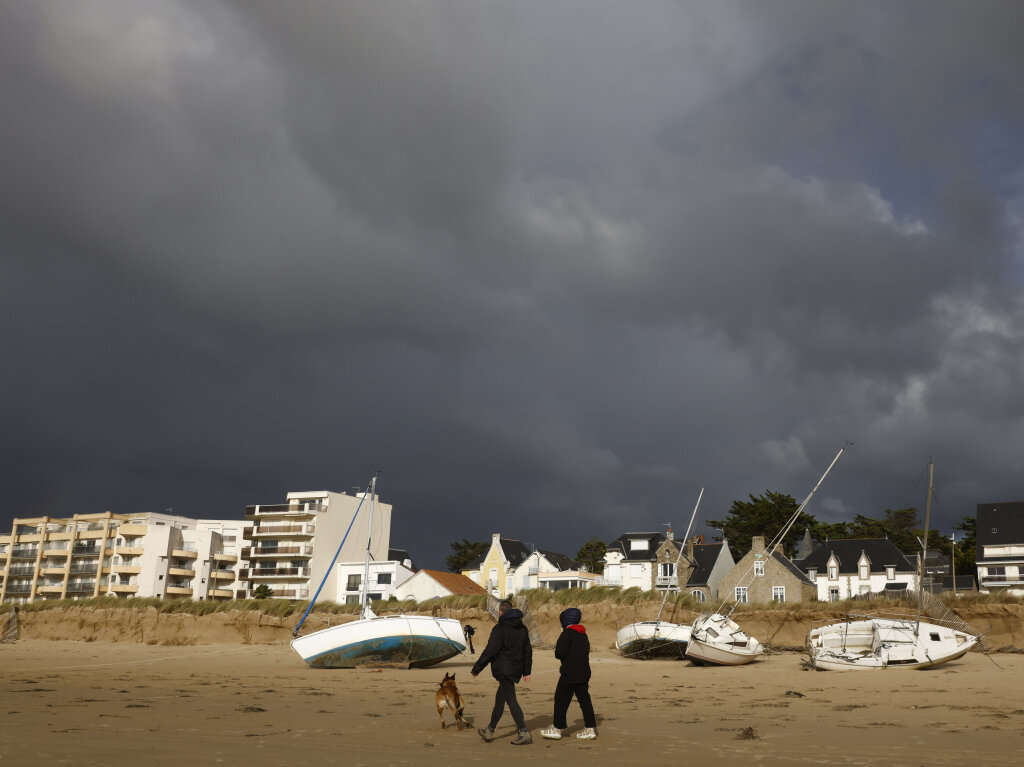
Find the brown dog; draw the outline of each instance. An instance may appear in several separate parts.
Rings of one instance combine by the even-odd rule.
[[[442,728],[446,727],[444,713],[446,709],[453,711],[459,731],[463,730],[463,714],[464,704],[455,682],[455,674],[446,674],[440,685],[440,689],[435,694],[435,702],[441,721]]]

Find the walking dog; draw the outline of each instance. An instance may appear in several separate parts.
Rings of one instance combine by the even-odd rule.
[[[446,674],[440,685],[440,689],[435,694],[435,702],[441,721],[442,730],[446,727],[444,712],[447,708],[453,712],[459,731],[463,730],[463,714],[464,704],[455,682],[455,674]]]

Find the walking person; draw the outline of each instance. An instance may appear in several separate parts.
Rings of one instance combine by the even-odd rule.
[[[532,736],[526,727],[524,714],[517,701],[515,685],[520,681],[529,682],[532,669],[532,649],[528,631],[522,620],[523,614],[507,600],[502,600],[498,606],[499,616],[497,624],[492,630],[486,646],[470,672],[475,679],[483,669],[490,665],[492,674],[498,683],[494,706],[488,727],[478,729],[478,734],[487,742],[493,741],[494,731],[507,705],[518,729],[517,736],[510,742],[514,745],[524,745],[532,743]]]
[[[472,639],[475,634],[475,628],[467,623],[464,627],[464,636],[467,641],[468,647],[470,654],[475,654]]]
[[[562,733],[567,727],[566,715],[574,695],[580,706],[584,721],[584,729],[576,735],[578,739],[588,740],[597,738],[596,719],[589,691],[591,672],[589,661],[590,645],[585,628],[581,623],[583,613],[577,608],[568,608],[560,614],[559,619],[563,630],[556,643],[555,657],[561,661],[559,680],[555,689],[553,725],[540,731],[543,737],[549,739],[562,739]]]

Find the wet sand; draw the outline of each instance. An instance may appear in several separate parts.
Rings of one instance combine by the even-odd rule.
[[[536,742],[528,747],[510,746],[514,728],[506,712],[494,742],[486,744],[471,730],[442,729],[432,699],[444,672],[454,672],[474,726],[486,725],[495,686],[487,671],[474,681],[469,673],[473,658],[463,655],[428,670],[310,670],[284,644],[175,646],[29,639],[0,647],[0,765],[98,765],[215,763],[261,765],[445,765],[527,763],[556,758],[598,765],[714,761],[718,764],[861,765],[1016,765],[1024,761],[1024,702],[1020,695],[1024,654],[972,655],[930,671],[818,672],[803,669],[799,654],[780,653],[744,667],[696,667],[682,661],[631,661],[610,650],[594,651],[592,692],[598,716],[598,740],[580,742],[573,736],[583,726],[576,704],[569,709],[570,736],[560,741],[541,740],[538,730],[550,724],[557,665],[549,651],[538,651],[532,683],[520,687],[520,700]]]

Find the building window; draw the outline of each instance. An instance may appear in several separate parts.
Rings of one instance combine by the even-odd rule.
[[[1005,577],[1006,573],[1006,569],[1005,566],[991,566],[987,568],[987,575],[991,577],[993,576],[1000,577]]]
[[[886,566],[886,578],[891,581],[895,579],[895,566]]]
[[[691,592],[691,596],[693,596],[696,601],[701,602],[706,602],[706,595],[701,591],[695,591],[697,590]]]
[[[829,580],[834,580],[838,579],[838,567],[835,565],[830,565],[828,569],[828,574]]]
[[[754,576],[764,576],[764,561],[756,560],[754,563]]]
[[[859,573],[860,579],[865,580],[869,579],[869,566],[866,564],[861,564],[859,567]]]
[[[632,551],[649,551],[649,541],[645,539],[643,540],[632,540],[630,543],[630,547]]]
[[[387,573],[382,572],[377,574],[377,584],[392,584],[392,573]]]
[[[747,587],[737,586],[735,589],[735,598],[738,603],[748,603],[748,591]]]
[[[675,563],[663,563],[659,565],[659,575],[665,577],[670,577],[675,575]]]
[[[835,602],[839,601],[839,589],[836,587],[830,587],[829,590],[829,602]]]
[[[354,591],[359,590],[361,583],[361,574],[351,574],[347,576],[347,583],[346,590],[350,591]]]
[[[808,570],[808,579],[812,582],[816,582],[817,576],[817,571],[814,567]]]
[[[785,586],[772,586],[772,598],[773,602],[786,602],[785,593]]]
[[[642,577],[643,573],[643,565],[639,564],[631,564],[630,567],[630,574],[631,578],[638,578]]]

